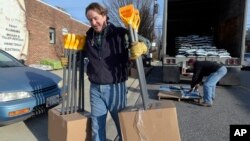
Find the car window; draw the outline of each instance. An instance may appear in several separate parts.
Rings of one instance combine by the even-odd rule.
[[[0,56],[0,61],[10,61],[12,60],[5,55],[1,53]]]
[[[23,66],[20,62],[13,57],[1,51],[0,54],[0,66],[1,68],[6,67],[18,67]]]

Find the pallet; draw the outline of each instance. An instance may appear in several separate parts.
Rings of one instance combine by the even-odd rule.
[[[158,94],[158,100],[164,99],[167,98],[177,99],[179,102],[181,99],[181,93],[179,92],[173,92],[159,91]]]
[[[182,96],[181,92],[175,91],[169,91],[171,92],[167,91],[163,91],[161,89],[158,93],[158,100],[165,99],[176,99],[178,101],[191,99],[196,100],[198,100],[199,104],[201,101],[201,97],[199,98],[182,98]]]

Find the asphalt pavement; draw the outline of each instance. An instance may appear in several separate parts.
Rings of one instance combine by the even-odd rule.
[[[245,124],[250,125],[250,90],[249,86],[250,82],[250,71],[243,71],[240,73],[241,79],[241,86],[217,86],[216,91],[216,97],[214,103],[212,107],[203,107],[198,104],[192,100],[182,100],[179,102],[175,99],[165,99],[159,101],[162,102],[169,100],[173,101],[175,103],[176,107],[179,125],[180,132],[182,141],[229,141],[230,125],[241,125]],[[170,85],[168,84],[162,83],[162,71],[161,67],[154,67],[148,75],[147,80],[149,95],[150,102],[159,102],[157,94],[158,94],[159,86],[162,85]],[[178,86],[181,85],[190,85],[186,81],[182,81],[177,84],[169,84]],[[136,104],[141,104],[141,99],[140,97]],[[201,86],[199,90],[201,94],[203,94]]]

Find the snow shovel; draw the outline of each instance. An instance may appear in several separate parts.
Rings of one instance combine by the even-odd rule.
[[[68,85],[68,96],[66,102],[66,106],[67,114],[71,113],[72,104],[73,100],[72,91],[72,68],[73,64],[72,66],[72,61],[73,47],[76,39],[76,35],[75,34],[71,34],[71,41],[69,47],[69,56],[68,71],[68,77],[67,81]]]
[[[76,94],[77,86],[77,72],[76,65],[77,63],[76,58],[78,47],[80,43],[81,39],[81,35],[76,35],[75,42],[72,49],[72,59],[73,57],[72,64],[72,80],[71,85],[72,83],[71,90],[72,94],[71,101],[71,112],[73,112],[73,113],[77,111],[77,92]]]
[[[82,51],[86,41],[86,36],[82,35],[79,46],[78,47],[80,61],[79,68],[79,92],[78,103],[79,107],[78,110],[79,112],[83,112],[84,110],[84,62],[83,53]]]
[[[122,20],[124,24],[129,30],[130,35],[132,42],[137,42],[138,40],[138,36],[137,31],[139,27],[140,23],[140,19],[139,12],[136,8],[135,10],[134,6],[132,4],[119,8],[119,15]],[[146,110],[148,105],[148,94],[147,87],[144,70],[141,55],[140,57],[136,59],[136,63],[137,71],[139,78],[140,89],[143,103],[143,107],[145,111]]]
[[[63,82],[62,97],[62,104],[61,113],[62,115],[65,114],[65,99],[66,95],[65,94],[67,90],[67,97],[68,95],[68,90],[65,89],[66,85],[66,79],[67,81],[66,76],[67,78],[66,66],[63,66]],[[65,35],[64,36],[64,57],[67,57],[68,59],[69,52],[69,48],[71,40],[71,34],[67,34]]]
[[[85,38],[81,35],[77,34],[79,35],[76,35],[75,42],[72,49],[72,56],[73,60],[72,63],[72,72],[71,91],[72,95],[71,100],[71,110],[70,112],[72,113],[77,112],[79,107],[81,106],[79,105],[78,104],[77,100],[80,100],[78,99],[77,98],[77,86],[80,88],[80,84],[79,87],[77,84],[77,59],[76,61],[77,54],[79,51],[83,49],[83,43],[85,42]],[[79,93],[79,97],[83,98],[83,96],[84,95],[80,94],[80,90]]]

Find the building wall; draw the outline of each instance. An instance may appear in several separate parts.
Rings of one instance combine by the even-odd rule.
[[[26,12],[27,27],[29,34],[29,42],[28,55],[27,59],[26,64],[39,64],[42,59],[59,59],[60,56],[63,55],[63,40],[62,29],[65,28],[67,29],[69,33],[85,34],[89,27],[89,26],[74,19],[70,15],[65,12],[54,7],[48,5],[38,0],[25,0]],[[50,28],[54,28],[56,32],[56,39],[55,44],[50,44],[49,31]]]

